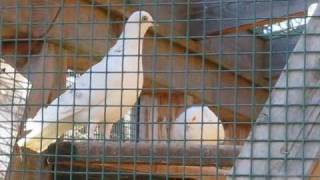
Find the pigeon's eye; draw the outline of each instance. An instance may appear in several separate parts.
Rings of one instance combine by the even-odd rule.
[[[148,17],[146,16],[142,16],[142,21],[146,22],[147,20],[148,22]]]

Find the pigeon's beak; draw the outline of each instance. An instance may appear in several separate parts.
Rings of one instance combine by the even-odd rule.
[[[160,25],[157,23],[153,23],[152,27],[151,27],[153,31],[157,32],[157,28],[158,29]]]

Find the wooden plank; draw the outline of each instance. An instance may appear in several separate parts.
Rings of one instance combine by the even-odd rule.
[[[101,169],[102,168],[106,170],[112,171],[116,171],[133,173],[137,173],[137,176],[142,173],[146,173],[148,174],[152,173],[152,176],[164,176],[172,178],[180,178],[183,176],[184,178],[208,180],[224,180],[228,170],[220,169],[214,167],[210,167],[202,166],[204,167],[194,166],[185,166],[169,165],[157,164],[151,163],[153,164],[133,163],[135,164],[129,163],[120,163],[122,164],[114,163],[92,163],[86,164],[86,162],[81,162],[77,161],[72,163],[63,161],[54,164],[54,165],[63,166],[68,170],[72,165],[72,169],[79,168],[85,169],[88,168],[91,170],[94,169]]]
[[[36,38],[43,37],[50,28],[51,23],[54,21],[59,11],[59,7],[56,1],[44,0],[2,0],[0,4],[1,26],[1,31],[0,36],[2,40],[8,38],[16,40],[20,38],[27,38],[31,37]]]
[[[319,142],[320,132],[320,127],[319,120],[320,110],[317,105],[320,101],[319,79],[320,75],[319,69],[320,65],[319,50],[320,34],[320,20],[318,16],[320,15],[320,7],[317,7],[314,16],[310,21],[306,28],[306,33],[301,36],[293,52],[290,56],[288,62],[281,75],[257,120],[255,125],[242,150],[239,157],[230,173],[229,179],[246,179],[250,178],[257,179],[265,178],[280,179],[300,179],[304,176],[309,176],[315,165],[319,159],[320,146]]]
[[[195,103],[204,103],[210,106],[215,106],[216,113],[224,120],[231,121],[235,118],[245,120],[251,119],[251,117],[255,117],[260,110],[259,104],[262,105],[268,94],[265,88],[252,88],[252,84],[245,80],[236,76],[230,71],[221,69],[213,63],[209,61],[203,61],[197,56],[190,54],[186,55],[183,48],[174,47],[170,47],[165,40],[157,40],[157,44],[155,46],[152,40],[144,40],[144,58],[143,62],[145,79],[147,79],[144,86],[144,91],[152,92],[152,90],[158,92],[162,86],[167,93],[170,89],[171,90],[191,95],[199,101]],[[227,110],[233,112],[237,112],[236,116],[231,113],[226,113],[220,114],[219,110]],[[152,56],[152,52],[155,52],[165,55]],[[255,101],[258,106],[250,106]]]
[[[320,178],[320,162],[318,159],[318,161],[314,167],[313,172],[312,170],[311,177],[308,179],[311,180],[316,180]]]
[[[158,164],[165,164],[187,166],[208,166],[229,167],[233,165],[233,158],[237,156],[239,151],[239,146],[229,145],[205,145],[199,146],[199,144],[169,143],[171,144],[163,143],[139,142],[140,143],[130,142],[115,142],[93,141],[88,142],[87,140],[83,140],[83,142],[78,141],[73,144],[66,142],[55,144],[51,144],[46,152],[44,153],[48,155],[47,161],[54,164],[57,156],[58,159],[66,157],[72,158],[76,161],[89,161],[93,163],[114,163],[118,162],[125,163],[150,163],[150,157],[152,157],[152,162]],[[72,156],[69,156],[72,148]],[[58,153],[56,155],[56,147]]]
[[[87,60],[91,63],[95,63],[101,60],[99,56],[105,55],[106,50],[112,47],[121,32],[123,23],[118,19],[112,19],[118,23],[113,23],[111,20],[110,14],[102,10],[91,5],[85,4],[81,1],[75,0],[68,0],[64,1],[60,1],[59,5],[63,7],[57,17],[55,23],[47,34],[49,41],[57,45],[61,49],[67,49],[72,50],[70,54],[66,54],[74,57],[81,56],[86,56]]]
[[[51,171],[52,167],[52,166],[45,163],[45,159],[43,155],[26,149],[21,150],[19,147],[15,146],[11,155],[12,156],[10,164],[11,165],[7,171],[6,175],[5,180],[20,179],[32,180],[37,179],[48,180],[52,179],[51,174],[47,172]]]
[[[229,70],[243,74],[245,74],[253,80],[257,80],[257,78],[265,77],[265,73],[268,69],[269,64],[267,60],[268,55],[267,48],[268,50],[267,42],[261,39],[257,38],[252,34],[247,32],[243,32],[235,35],[225,36],[215,36],[209,37],[201,41],[202,43],[206,45],[207,49],[206,53],[210,54],[214,54],[221,57],[220,60],[231,65]]]
[[[300,1],[302,0],[292,0],[270,1],[227,1],[223,2],[215,1],[204,1],[202,0],[201,3],[194,3],[192,6],[192,13],[191,18],[195,20],[192,27],[191,25],[190,34],[195,35],[202,36],[204,31],[211,35],[223,33],[232,33],[250,29],[254,28],[256,25],[260,26],[272,21],[273,19],[276,21],[287,17],[300,16],[305,14],[307,7],[311,4],[316,2],[316,0]],[[203,24],[203,19],[205,17],[208,19],[205,26]],[[203,29],[204,26],[206,29]]]
[[[242,24],[238,26],[231,27],[216,31],[211,31],[206,34],[209,36],[226,35],[231,34],[235,34],[241,32],[246,32],[250,30],[252,30],[257,27],[275,23],[285,21],[289,19],[297,18],[301,18],[305,17],[306,14],[303,12],[297,12],[297,13],[286,15],[288,16],[282,17],[277,17],[265,19],[261,20],[259,19],[254,22],[246,24]]]

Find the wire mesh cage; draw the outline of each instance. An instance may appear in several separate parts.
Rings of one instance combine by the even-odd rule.
[[[319,0],[169,0],[18,0],[1,0],[0,8],[0,179],[189,179],[320,179],[319,80],[320,16]]]

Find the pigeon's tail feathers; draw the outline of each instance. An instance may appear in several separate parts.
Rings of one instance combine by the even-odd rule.
[[[54,142],[65,132],[71,129],[72,129],[72,123],[58,123],[60,124],[54,123],[47,123],[33,122],[31,121],[27,123],[27,125],[28,129],[26,129],[27,133],[27,135],[19,140],[17,143],[19,147],[25,147],[34,151],[39,152],[46,150],[49,145]]]

